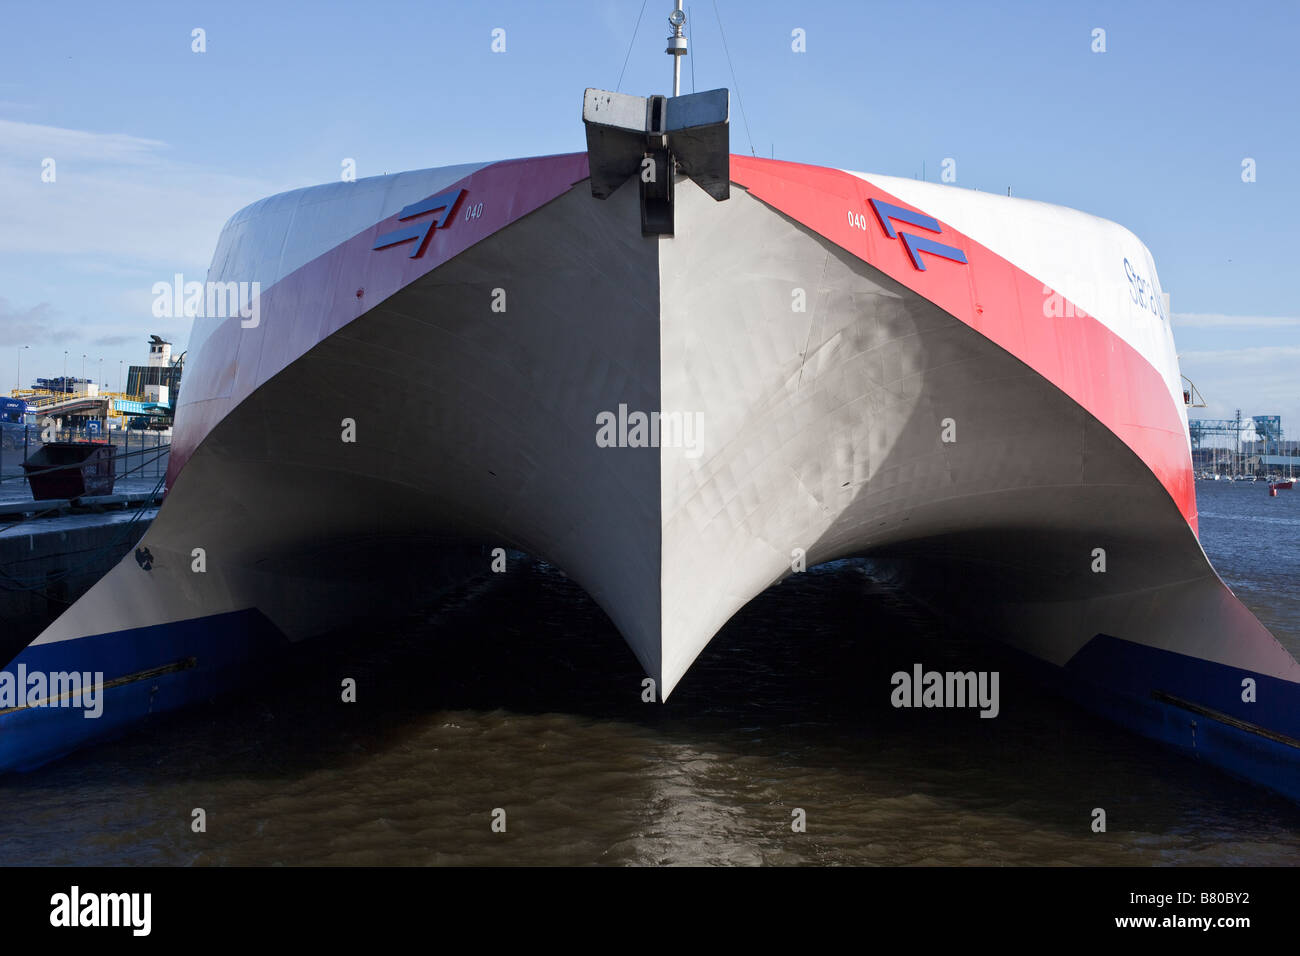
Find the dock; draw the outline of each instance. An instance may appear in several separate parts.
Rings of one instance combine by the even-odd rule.
[[[5,482],[0,493],[0,619],[6,624],[0,632],[0,653],[7,662],[66,608],[88,590],[139,542],[157,514],[162,489],[155,492],[155,478],[123,479],[112,495],[34,501],[23,482]]]

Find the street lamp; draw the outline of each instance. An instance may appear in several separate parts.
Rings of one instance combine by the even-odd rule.
[[[17,380],[15,390],[21,390],[21,365],[22,351],[26,350],[31,346],[24,345],[18,352],[18,359]]]
[[[84,385],[85,379],[85,361],[87,356],[83,353],[82,359],[82,363],[81,378]],[[87,393],[88,395],[88,388]]]
[[[67,362],[68,350],[65,349],[63,353],[64,360],[63,363],[63,369],[61,385],[61,391],[66,394],[68,392],[67,385]]]

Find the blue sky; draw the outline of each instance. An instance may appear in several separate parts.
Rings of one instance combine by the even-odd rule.
[[[152,331],[184,344],[189,320],[153,318],[151,287],[178,272],[202,281],[221,225],[234,210],[267,194],[338,179],[344,158],[355,158],[358,177],[445,164],[582,150],[581,90],[616,86],[642,2],[227,2],[8,4],[0,31],[0,386],[13,387],[20,350],[23,379],[68,371],[97,373],[113,387],[119,362],[141,362]],[[1059,203],[1122,222],[1149,246],[1171,303],[1183,369],[1207,397],[1210,415],[1281,413],[1290,436],[1300,438],[1300,307],[1295,290],[1300,194],[1299,4],[920,2],[717,2],[737,81],[731,77],[712,0],[687,0],[692,54],[684,67],[684,89],[733,88],[732,150],[818,164],[934,179],[944,158],[956,159],[957,184]],[[671,65],[663,50],[668,0],[648,0],[621,89],[634,93],[665,92]],[[191,52],[191,30],[206,30],[206,53]],[[492,29],[505,29],[506,53],[491,52]],[[56,182],[40,181],[45,157],[56,159]],[[1106,30],[1106,53],[1092,53],[1093,29]],[[806,31],[806,53],[790,50],[795,27]],[[1242,160],[1255,159],[1257,181],[1242,182]]]

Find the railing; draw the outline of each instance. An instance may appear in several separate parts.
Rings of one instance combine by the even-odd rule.
[[[74,394],[47,390],[15,390],[10,394],[14,398],[25,401],[30,408],[40,408],[60,401],[63,396]]]
[[[1207,407],[1206,402],[1195,385],[1186,375],[1182,375],[1184,404],[1190,408],[1203,408]]]
[[[13,389],[10,397],[25,401],[31,409],[39,409],[67,402],[84,401],[132,401],[144,403],[150,402],[147,396],[118,392],[99,391],[94,396],[82,391],[66,391],[43,389]]]
[[[160,432],[122,429],[102,432],[96,430],[67,428],[54,430],[50,437],[55,441],[86,441],[117,446],[117,478],[161,478],[167,471],[171,437]],[[22,464],[43,447],[42,434],[47,429],[34,425],[2,424],[0,428],[0,499],[22,487],[26,480]]]

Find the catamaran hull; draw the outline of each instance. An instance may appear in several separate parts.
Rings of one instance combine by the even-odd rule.
[[[1126,230],[1064,209],[813,167],[732,157],[732,198],[717,203],[685,179],[677,183],[675,237],[642,237],[635,182],[599,202],[586,186],[583,154],[417,173],[288,193],[241,211],[222,233],[210,280],[261,282],[260,315],[196,321],[164,506],[140,545],[9,666],[104,672],[103,716],[88,720],[76,709],[25,707],[0,715],[0,767],[27,766],[241,680],[288,643],[420,600],[433,588],[497,570],[507,548],[535,554],[560,567],[602,606],[665,698],[712,636],[750,599],[799,569],[846,556],[873,556],[909,590],[1038,660],[1063,689],[1113,719],[1300,800],[1300,667],[1217,577],[1199,545],[1185,416],[1172,344],[1148,253]],[[390,243],[423,214],[401,217],[430,196],[447,197],[429,234]]]

